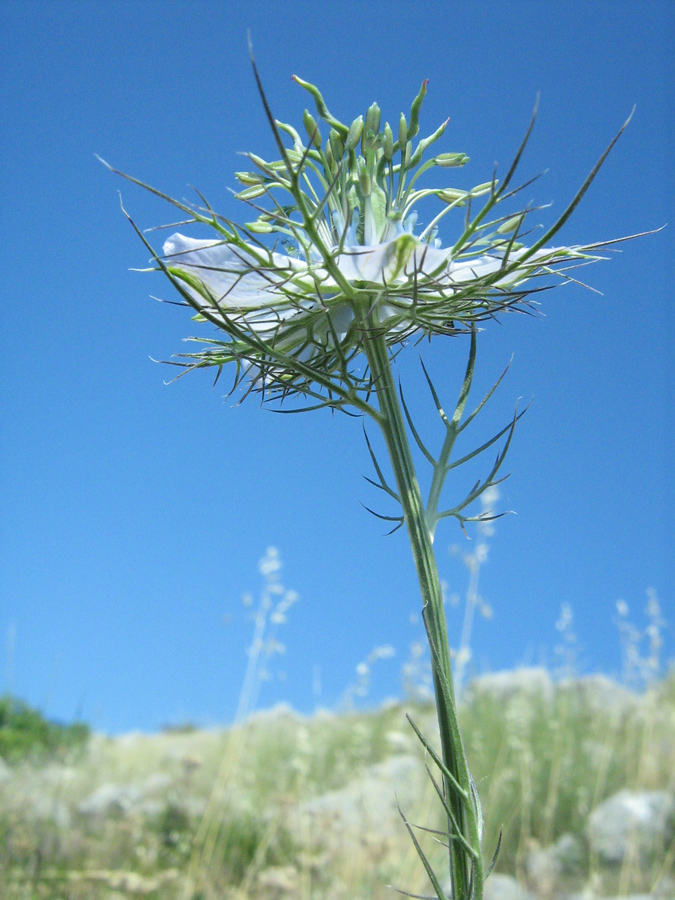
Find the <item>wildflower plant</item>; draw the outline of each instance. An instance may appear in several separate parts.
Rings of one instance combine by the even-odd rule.
[[[488,562],[489,545],[488,541],[495,533],[494,511],[501,494],[497,485],[492,485],[481,494],[479,501],[484,513],[477,523],[478,541],[475,545],[473,551],[463,554],[463,561],[469,573],[469,580],[466,595],[463,620],[458,648],[453,652],[454,664],[454,687],[456,696],[461,697],[465,685],[467,668],[472,660],[471,637],[476,610],[485,619],[492,619],[493,609],[478,592],[481,567]],[[456,544],[450,548],[450,553],[457,553],[459,549]],[[456,594],[449,599],[456,604],[460,601]]]
[[[438,772],[429,774],[445,812],[452,900],[480,899],[489,869],[483,862],[481,804],[469,770],[458,725],[447,629],[433,540],[439,521],[453,517],[462,526],[496,517],[488,508],[474,515],[470,507],[503,479],[502,467],[520,412],[489,440],[463,456],[454,456],[455,442],[491,397],[504,375],[469,414],[465,414],[474,373],[479,325],[509,311],[532,312],[540,293],[552,284],[576,281],[571,271],[596,260],[604,242],[582,246],[551,246],[551,242],[574,211],[619,136],[619,132],[558,220],[534,240],[529,217],[539,207],[509,205],[531,182],[514,186],[514,177],[534,123],[534,117],[508,171],[466,190],[452,186],[452,174],[470,160],[463,152],[433,152],[449,121],[419,140],[419,119],[428,84],[424,81],[408,112],[392,124],[383,122],[377,103],[348,125],[332,115],[317,87],[293,76],[314,102],[315,115],[305,109],[302,130],[274,118],[253,60],[254,75],[279,156],[273,161],[248,152],[249,169],[234,173],[242,188],[237,194],[250,219],[243,226],[217,213],[201,195],[194,205],[172,199],[132,177],[125,176],[178,208],[185,218],[171,227],[208,226],[210,240],[173,233],[158,252],[144,232],[131,222],[153,258],[153,267],[167,277],[197,322],[212,325],[216,333],[189,338],[197,348],[170,361],[184,371],[213,368],[217,380],[226,365],[232,374],[232,387],[293,412],[327,408],[361,416],[381,431],[389,456],[391,479],[365,436],[375,471],[371,483],[399,506],[396,515],[377,514],[397,528],[406,526],[421,591],[422,612],[429,644],[440,737],[439,754],[411,722]],[[427,338],[468,336],[470,352],[455,409],[447,413],[438,390],[423,369],[442,425],[440,447],[433,453],[423,441],[394,375],[395,357],[412,342]],[[495,461],[465,497],[441,501],[448,474],[502,441]],[[420,844],[417,829],[403,818],[438,898],[446,898],[445,877],[434,871]],[[416,471],[411,438],[431,468],[430,490],[423,498]],[[417,229],[417,205],[433,198],[439,208],[426,226]],[[443,247],[438,233],[454,213],[460,216],[455,242]],[[423,175],[440,182],[423,187]]]
[[[278,638],[278,629],[287,622],[288,612],[300,598],[294,590],[285,588],[281,580],[282,561],[276,547],[268,547],[264,557],[258,562],[258,570],[264,581],[258,603],[252,616],[254,626],[252,640],[247,650],[248,661],[231,732],[199,827],[195,835],[189,866],[189,877],[195,882],[198,877],[212,874],[219,843],[225,837],[229,845],[236,829],[234,824],[224,822],[226,814],[221,801],[227,783],[237,769],[246,751],[247,732],[241,726],[255,709],[263,682],[270,680],[269,664],[274,657],[285,653],[285,646]],[[241,599],[245,607],[253,607],[253,597],[248,593]]]

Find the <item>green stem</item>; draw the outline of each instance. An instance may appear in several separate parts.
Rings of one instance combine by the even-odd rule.
[[[441,451],[437,460],[433,467],[433,476],[426,508],[426,516],[427,524],[433,538],[439,519],[438,508],[444,483],[450,469],[449,462],[460,427],[460,422],[470,391],[475,366],[476,348],[476,327],[472,324],[470,352],[465,377],[453,417],[449,421],[442,409],[434,391],[433,394],[441,417],[446,427],[446,434]]]
[[[444,788],[449,805],[465,840],[475,851],[470,855],[459,840],[450,840],[450,865],[453,900],[481,900],[483,891],[483,870],[480,852],[479,825],[473,803],[471,780],[457,721],[447,629],[441,588],[433,546],[433,537],[427,525],[424,504],[422,500],[384,334],[374,311],[367,317],[368,336],[365,345],[381,415],[380,426],[386,443],[395,477],[415,564],[423,602],[423,617],[429,642],[443,762],[461,788],[461,793],[445,778]],[[449,821],[450,834],[455,829]]]

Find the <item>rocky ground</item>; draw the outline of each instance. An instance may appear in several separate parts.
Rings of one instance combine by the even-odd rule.
[[[426,895],[431,889],[401,820],[398,805],[411,822],[438,828],[443,822],[416,740],[405,720],[405,706],[392,705],[369,714],[300,716],[285,707],[252,717],[243,727],[231,731],[178,729],[154,735],[92,736],[85,750],[71,758],[0,766],[0,896],[5,900],[145,897],[172,900],[252,899],[369,900],[394,896],[388,885]],[[592,900],[599,897],[675,900],[675,676],[639,696],[598,675],[555,684],[543,669],[488,675],[471,685],[462,713],[467,749],[486,813],[486,856],[492,852],[502,825],[504,838],[498,863],[486,886],[485,900]],[[429,834],[419,833],[430,859],[442,872],[445,853]],[[433,710],[419,706],[411,710],[421,728],[433,738]]]

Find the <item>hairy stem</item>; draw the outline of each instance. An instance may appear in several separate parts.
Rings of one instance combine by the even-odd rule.
[[[420,586],[423,605],[423,616],[429,643],[443,762],[461,789],[461,794],[448,778],[444,778],[444,792],[462,836],[474,852],[469,854],[460,840],[450,838],[450,866],[453,900],[481,900],[483,888],[483,871],[480,853],[479,825],[472,795],[472,784],[457,721],[447,630],[441,587],[433,548],[432,535],[427,525],[424,504],[422,500],[384,334],[373,310],[368,318],[369,335],[365,345],[381,416],[379,424],[385,440],[396,481]],[[449,817],[449,834],[455,830]]]

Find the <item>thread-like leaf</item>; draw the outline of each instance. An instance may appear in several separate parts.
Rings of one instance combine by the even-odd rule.
[[[487,868],[485,875],[485,880],[490,875],[495,865],[500,851],[502,840],[503,832],[503,828],[500,828],[498,838],[497,845],[490,863]]]
[[[447,900],[446,896],[442,889],[437,877],[418,841],[400,806],[397,803],[399,813],[401,816],[417,852],[424,866],[428,876],[437,895],[438,900]]]
[[[418,738],[445,777],[463,800],[468,803],[469,797],[467,793],[457,781],[453,775],[417,726],[410,715],[406,713],[406,717]]]
[[[399,393],[403,410],[410,430],[419,448],[428,461],[432,466],[436,466],[436,460],[426,447],[419,434],[414,424],[405,400],[401,385],[399,382]]]

